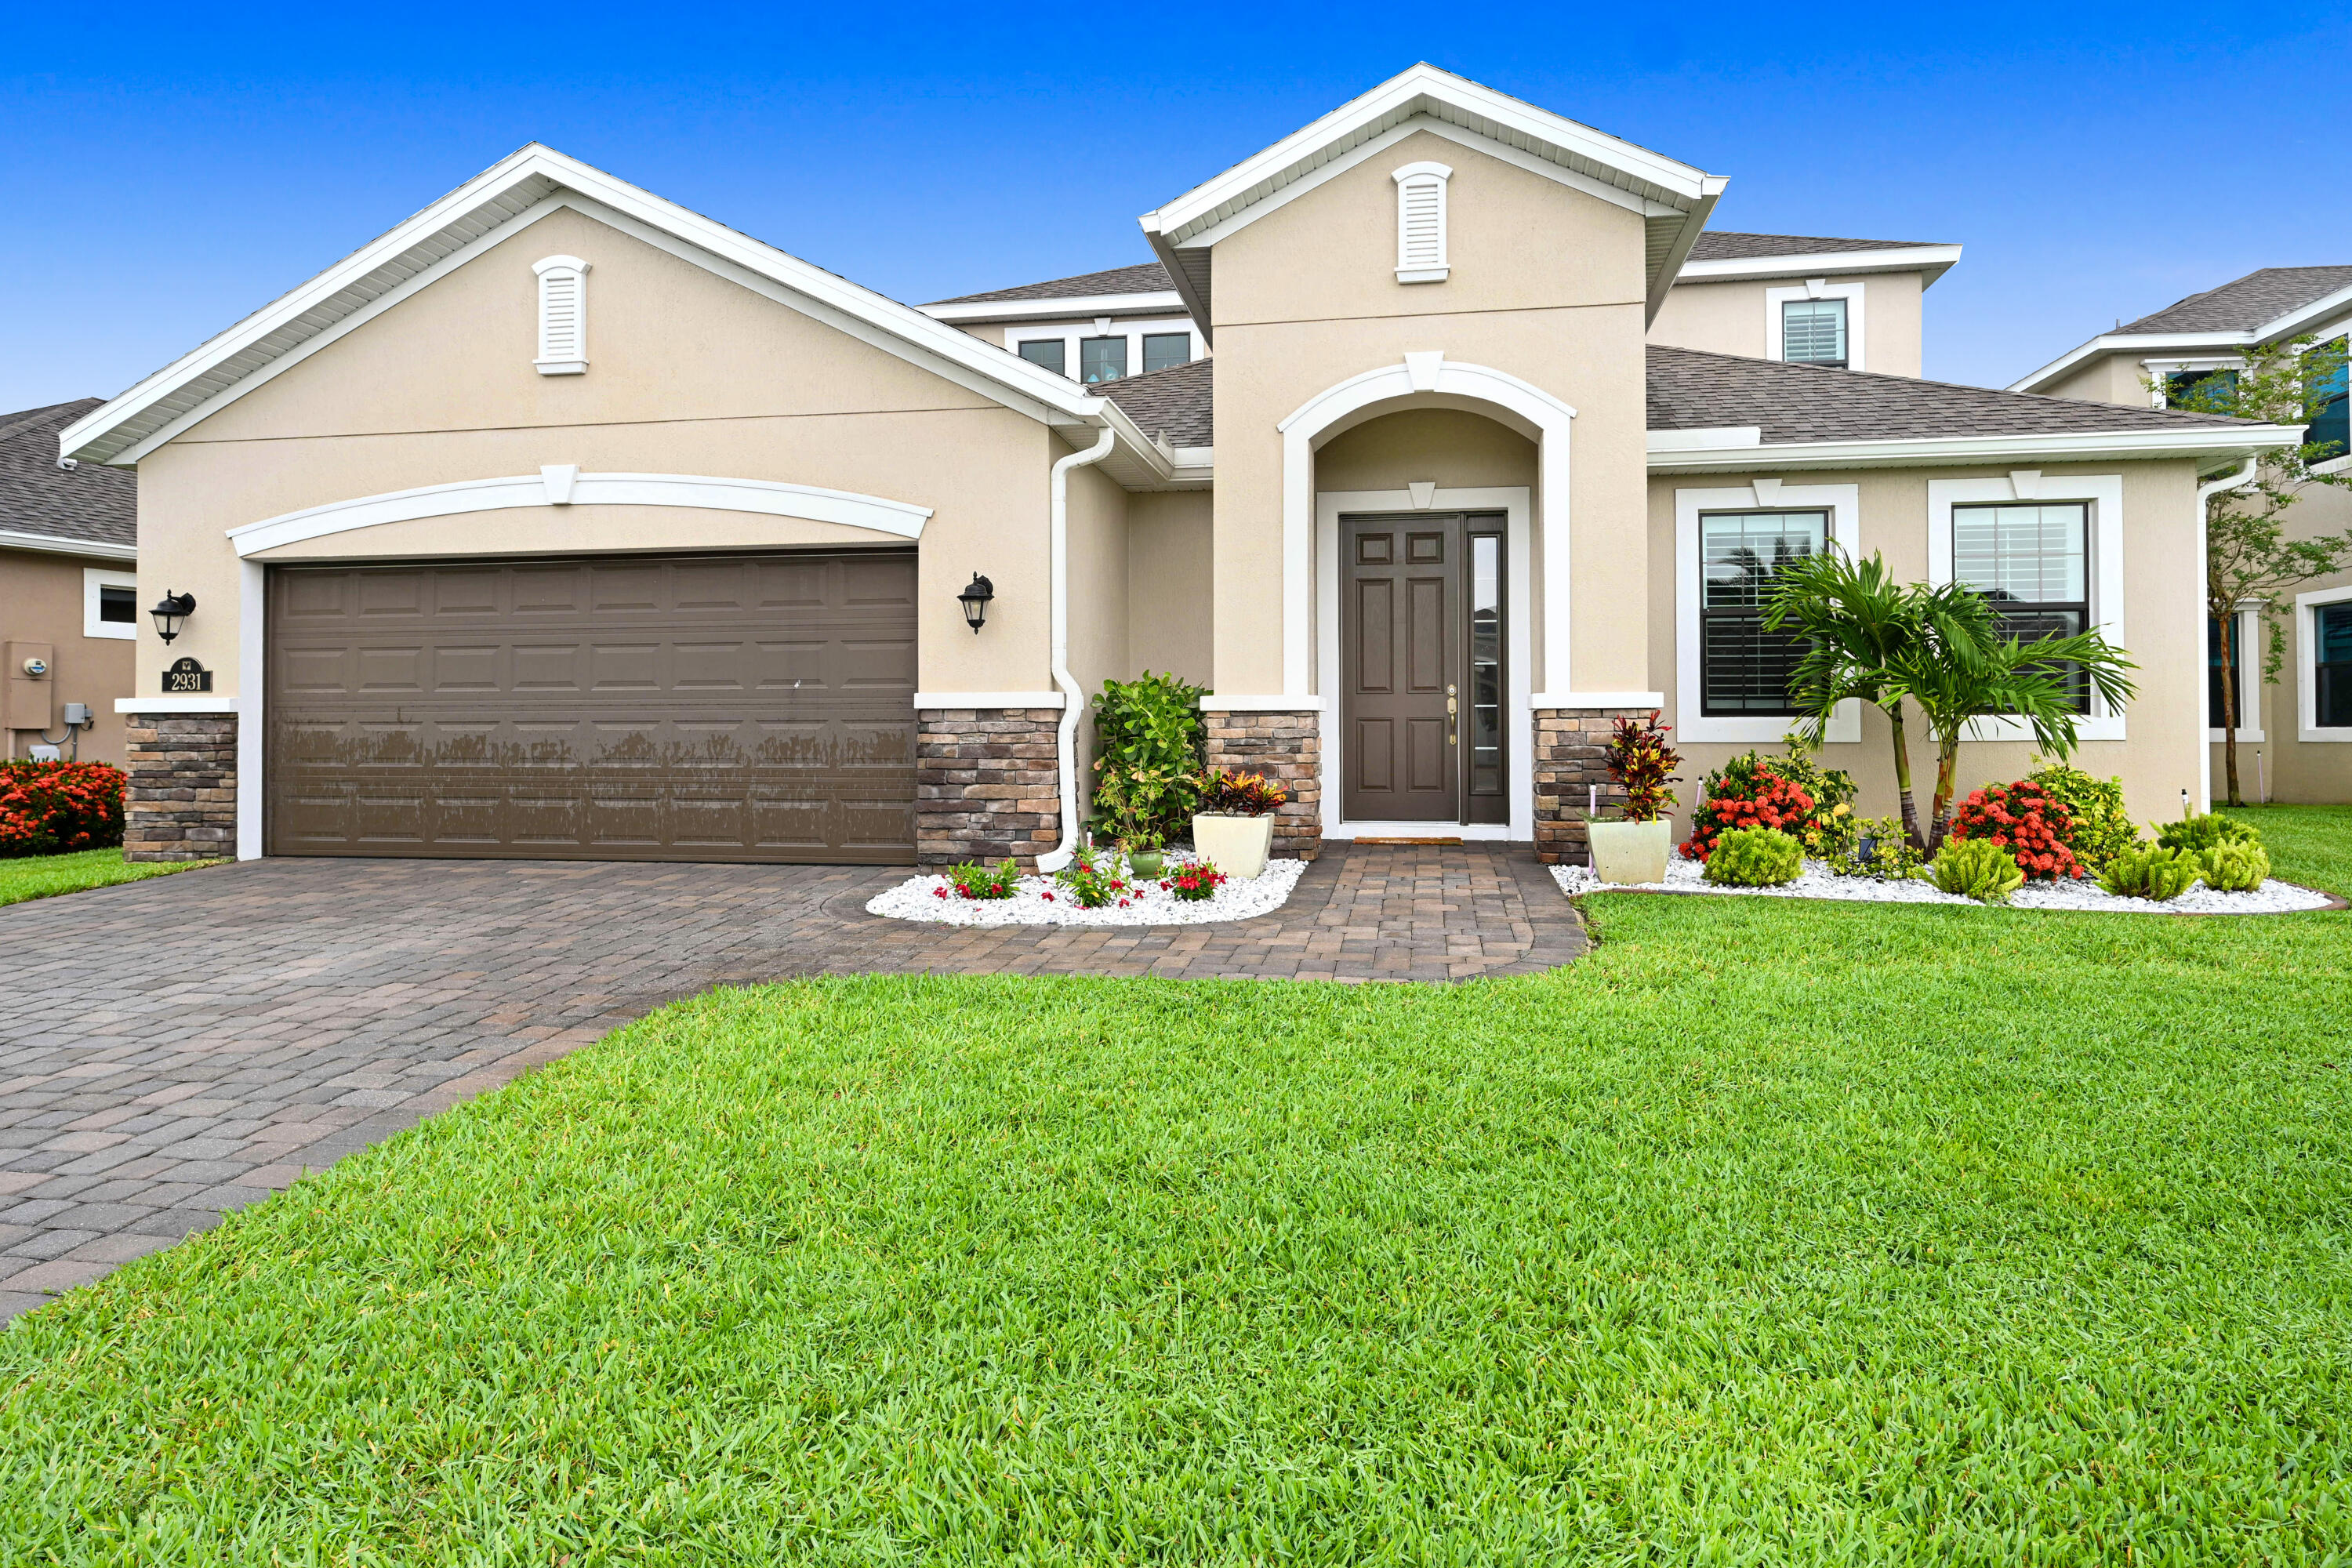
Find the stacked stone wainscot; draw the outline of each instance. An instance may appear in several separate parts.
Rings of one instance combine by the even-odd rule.
[[[237,721],[236,713],[133,713],[127,721],[125,860],[139,862],[171,862],[236,857],[237,853],[236,763]]]
[[[1212,768],[1260,774],[1286,786],[1289,799],[1276,816],[1272,852],[1275,857],[1316,859],[1322,844],[1320,787],[1319,711],[1312,706],[1283,710],[1210,710],[1203,712],[1206,760]]]
[[[919,710],[915,837],[919,863],[935,868],[966,861],[1013,858],[1033,870],[1036,856],[1051,850],[1060,842],[1061,821],[1056,760],[1056,729],[1062,714],[1054,708],[928,708]]]
[[[1589,858],[1588,812],[1591,786],[1599,785],[1599,801],[1604,807],[1622,804],[1622,793],[1611,782],[1605,767],[1606,750],[1616,718],[1644,718],[1654,710],[1646,708],[1538,709],[1534,711],[1534,758],[1535,831],[1537,857],[1545,863],[1585,864]]]

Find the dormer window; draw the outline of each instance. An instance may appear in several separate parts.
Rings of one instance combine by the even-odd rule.
[[[583,374],[587,367],[584,346],[584,279],[591,264],[575,257],[560,255],[547,258],[533,265],[539,282],[539,346],[535,365],[540,374],[549,375]]]
[[[1848,300],[1841,299],[1788,300],[1782,304],[1784,359],[1789,362],[1847,368]]]
[[[1423,161],[1400,168],[1391,175],[1397,185],[1398,218],[1398,256],[1396,276],[1401,284],[1445,281],[1450,270],[1447,258],[1447,193],[1452,169],[1442,163]]]

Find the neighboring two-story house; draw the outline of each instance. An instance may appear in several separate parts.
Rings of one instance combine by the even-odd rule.
[[[2352,801],[2352,571],[2305,583],[2291,593],[2278,681],[2263,679],[2268,640],[2261,609],[2252,605],[2238,611],[2234,668],[2225,668],[2219,628],[2208,624],[2208,721],[2216,789],[2221,779],[2224,681],[2236,683],[2242,788],[2248,796],[2305,802]],[[2352,329],[2352,265],[2263,268],[2093,338],[2015,384],[2012,390],[2138,407],[2161,407],[2189,382],[2234,373],[2248,344],[2342,341]],[[2321,391],[2326,399],[2305,438],[2336,453],[2317,471],[2352,476],[2352,404],[2340,369]],[[2352,486],[2313,485],[2284,519],[2290,535],[2303,538],[2352,532]]]
[[[1662,708],[1686,755],[1685,778],[1788,729],[1790,646],[1760,626],[1761,563],[1829,547],[1883,554],[1901,574],[1978,584],[2025,626],[2100,626],[2138,660],[2139,700],[2084,717],[2084,765],[2122,775],[2137,813],[2168,816],[2205,784],[2196,552],[2199,488],[2294,432],[2196,415],[1921,381],[1921,300],[1957,247],[1708,233],[1724,178],[1421,65],[1142,217],[1151,263],[911,309],[542,147],[528,147],[73,426],[66,455],[139,469],[143,594],[198,596],[172,646],[142,628],[132,766],[173,769],[198,801],[133,822],[134,854],[194,854],[200,835],[232,835],[240,853],[915,861],[1065,853],[1084,812],[1087,697],[1106,679],[1169,668],[1205,685],[1210,756],[1290,779],[1289,847],[1366,836],[1517,839],[1575,855],[1609,721]],[[1892,809],[1883,721],[1853,710],[1831,722],[1829,760],[1864,781],[1865,809]],[[1963,756],[1969,783],[2023,771],[2030,745],[1996,716]]]
[[[121,765],[125,761],[123,720],[114,704],[133,692],[134,642],[141,612],[136,597],[136,477],[126,469],[61,462],[58,440],[62,430],[101,405],[101,399],[89,398],[0,416],[0,741],[9,760],[49,755]]]

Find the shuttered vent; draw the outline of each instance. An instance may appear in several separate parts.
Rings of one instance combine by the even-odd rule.
[[[1398,278],[1401,282],[1443,281],[1447,275],[1447,192],[1451,171],[1446,165],[1422,162],[1396,171],[1393,176],[1398,187]]]
[[[536,367],[544,374],[581,374],[587,368],[584,343],[584,279],[589,264],[574,257],[560,256],[544,258],[533,267],[539,278],[539,346]]]

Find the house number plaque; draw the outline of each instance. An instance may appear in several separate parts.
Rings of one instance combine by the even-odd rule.
[[[162,675],[162,691],[166,694],[210,693],[213,689],[213,674],[192,657],[183,657],[173,663]]]

